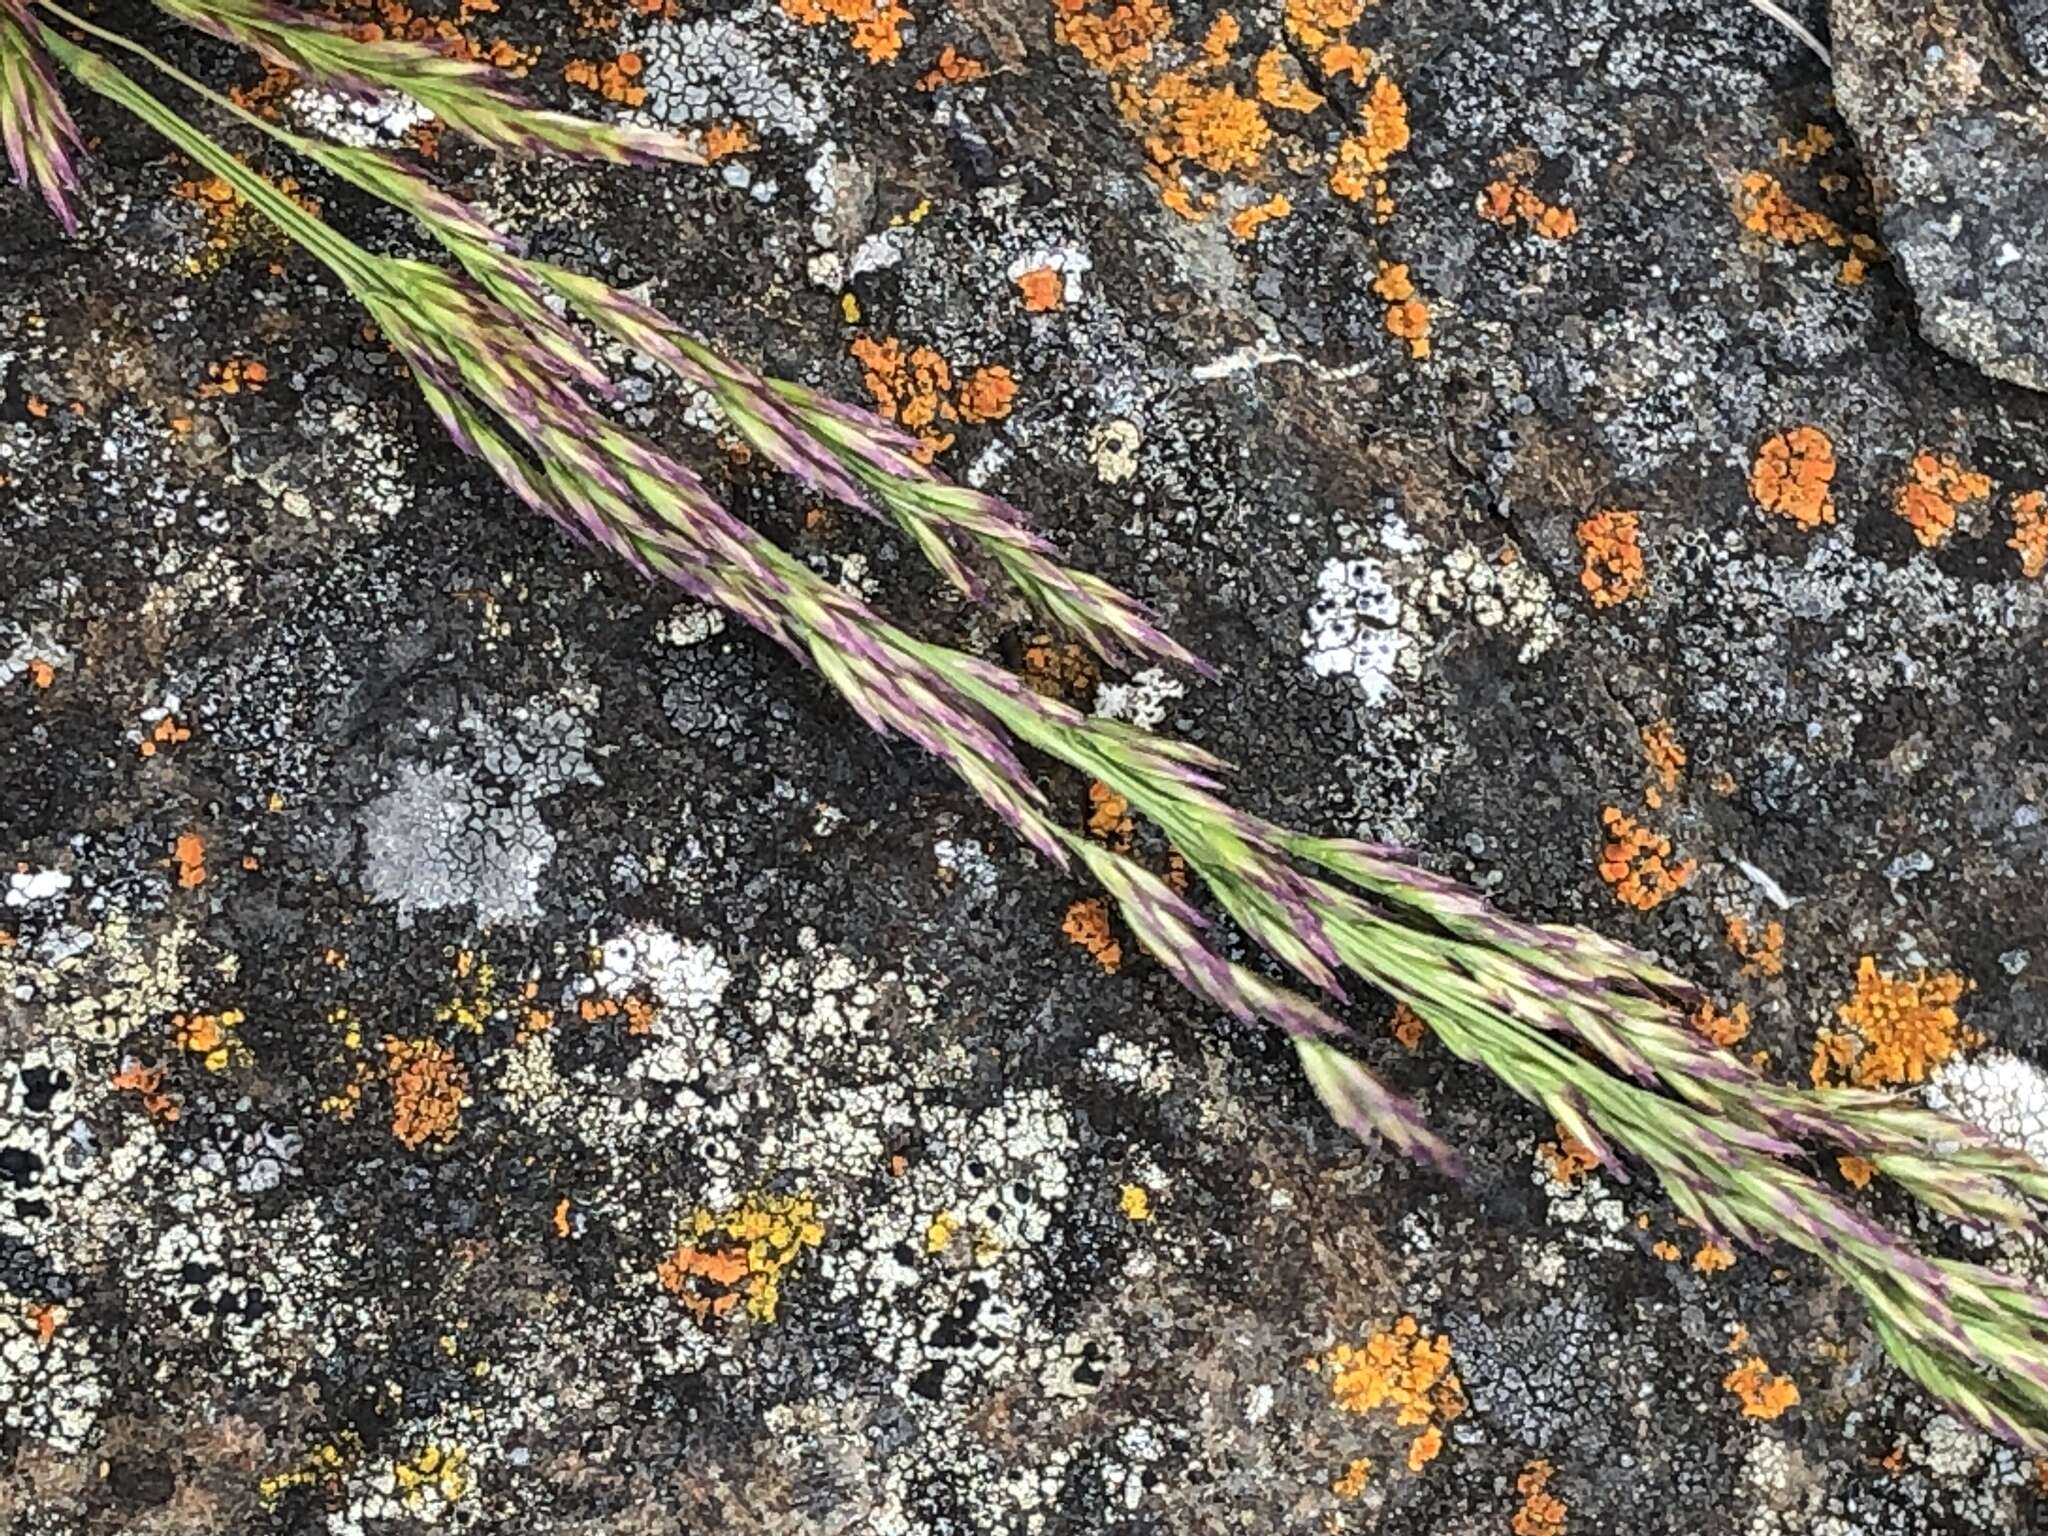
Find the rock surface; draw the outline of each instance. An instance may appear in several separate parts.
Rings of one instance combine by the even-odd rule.
[[[15,867],[0,895],[0,1525],[19,1533],[330,1532],[1619,1532],[1759,1536],[2012,1532],[2043,1518],[2038,1469],[1956,1426],[1886,1365],[1856,1304],[1795,1258],[1710,1253],[1653,1188],[1576,1171],[1547,1120],[1360,998],[1364,1051],[1472,1155],[1471,1185],[1451,1188],[1331,1129],[1279,1043],[1209,1014],[1133,955],[1111,970],[1060,932],[1084,888],[1031,859],[933,763],[875,740],[787,657],[536,523],[450,448],[345,298],[135,127],[79,103],[97,145],[88,228],[68,243],[24,196],[0,190],[0,831]],[[582,173],[439,148],[442,172],[554,256],[638,285],[741,359],[850,395],[955,403],[978,367],[1010,370],[1008,414],[955,422],[939,463],[1031,507],[1076,559],[1156,604],[1224,680],[1097,679],[1009,611],[951,602],[889,536],[813,505],[709,432],[694,403],[628,369],[625,409],[688,451],[732,505],[905,620],[1240,762],[1246,802],[1292,822],[1404,840],[1517,911],[1581,922],[1660,951],[1707,986],[1772,1072],[1804,1080],[1822,1030],[1879,1029],[1858,993],[1927,970],[1967,982],[1959,1028],[1909,1007],[1953,1104],[2018,1136],[2044,1131],[2048,840],[2048,399],[1988,379],[1923,342],[1819,63],[1745,6],[1299,3],[1216,7],[1040,3],[602,5],[461,10],[469,36],[530,51],[535,88],[580,112],[615,110],[563,78],[576,59],[650,121],[745,128],[754,145],[703,171]],[[105,9],[208,77],[258,86],[257,72],[130,4]],[[395,222],[238,139],[364,240],[415,250]],[[1872,1190],[1879,1211],[1939,1245],[1957,1235]],[[1047,792],[1083,826],[1088,784],[1046,768]],[[271,87],[276,111],[337,117]]]
[[[1874,184],[1884,235],[1919,306],[1921,330],[1931,341],[2000,379],[2048,391],[2048,137],[2048,11],[2018,0],[1831,0],[1834,71],[1839,103]]]

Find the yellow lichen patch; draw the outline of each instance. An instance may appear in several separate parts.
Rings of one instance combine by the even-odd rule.
[[[1548,1460],[1539,1459],[1529,1462],[1517,1478],[1516,1488],[1523,1501],[1512,1517],[1509,1525],[1514,1536],[1563,1536],[1569,1511],[1564,1501],[1547,1490],[1555,1469]]]
[[[1329,175],[1329,186],[1336,195],[1356,202],[1373,197],[1375,216],[1383,221],[1394,211],[1385,176],[1392,157],[1408,147],[1411,137],[1405,98],[1397,85],[1384,75],[1375,79],[1360,114],[1360,129],[1340,141]]]
[[[392,1096],[392,1135],[406,1147],[416,1150],[430,1141],[445,1146],[452,1141],[459,1128],[462,1107],[467,1103],[468,1074],[447,1046],[430,1039],[384,1038],[385,1074]]]
[[[1990,495],[1991,483],[1987,476],[1966,469],[1952,455],[1921,452],[1910,461],[1907,476],[1895,493],[1894,505],[1898,515],[1908,523],[1921,547],[1934,548],[1944,543],[1954,530],[1959,510]]]
[[[1758,505],[1809,530],[1835,521],[1835,508],[1829,493],[1836,466],[1834,447],[1828,436],[1817,427],[1802,424],[1766,439],[1753,461],[1750,483],[1751,495]]]
[[[1669,839],[1655,833],[1614,806],[1603,808],[1602,823],[1607,832],[1598,863],[1599,875],[1623,904],[1642,911],[1653,910],[1684,886],[1695,872],[1696,862],[1689,859],[1667,864],[1673,849]]]
[[[266,1509],[273,1508],[288,1491],[297,1488],[323,1485],[339,1488],[348,1462],[340,1446],[327,1442],[318,1447],[296,1468],[262,1477],[257,1484],[258,1499]]]
[[[1331,1491],[1336,1497],[1347,1500],[1357,1499],[1363,1492],[1370,1482],[1371,1464],[1367,1458],[1359,1457],[1350,1461],[1340,1476],[1331,1483]]]
[[[962,84],[985,78],[989,72],[986,64],[969,56],[959,54],[952,45],[945,45],[935,65],[916,82],[919,90],[929,92],[948,85]]]
[[[1579,232],[1579,218],[1573,209],[1548,203],[1534,191],[1514,178],[1508,176],[1489,183],[1480,193],[1476,203],[1476,211],[1482,219],[1511,229],[1519,224],[1541,239],[1558,242],[1570,239]]]
[[[1268,49],[1260,56],[1255,67],[1254,78],[1259,100],[1273,109],[1303,113],[1313,112],[1323,106],[1326,98],[1308,85],[1292,55],[1281,48]]]
[[[221,1071],[232,1065],[248,1065],[252,1058],[236,1033],[245,1021],[245,1015],[239,1009],[226,1009],[218,1013],[178,1014],[173,1016],[171,1041],[174,1048],[201,1056],[203,1065],[210,1071]]]
[[[748,1317],[767,1324],[776,1320],[784,1278],[805,1250],[820,1246],[825,1232],[809,1195],[785,1196],[755,1192],[721,1212],[699,1206],[673,1250],[656,1265],[656,1279],[663,1289],[676,1296],[699,1323],[743,1304]]]
[[[1406,342],[1412,357],[1419,360],[1430,356],[1430,313],[1425,303],[1417,294],[1407,264],[1389,264],[1381,261],[1371,289],[1386,305],[1384,324],[1390,334]]]
[[[1228,227],[1233,237],[1242,240],[1253,239],[1262,225],[1287,217],[1293,211],[1290,199],[1283,193],[1277,193],[1265,201],[1242,209],[1231,217]]]
[[[1731,914],[1726,918],[1725,933],[1730,948],[1744,960],[1743,974],[1751,976],[1774,977],[1782,974],[1784,967],[1783,952],[1785,933],[1784,924],[1776,919],[1767,921],[1760,936],[1754,933],[1747,919],[1738,914]]]
[[[447,1504],[456,1504],[465,1498],[473,1487],[466,1451],[460,1447],[429,1443],[408,1459],[393,1464],[393,1477],[402,1500],[412,1509],[422,1509],[431,1493]]]
[[[1133,1222],[1146,1222],[1152,1219],[1150,1192],[1140,1184],[1124,1184],[1121,1189],[1119,1199],[1119,1208],[1124,1217]]]
[[[901,28],[912,19],[909,11],[896,0],[778,0],[782,11],[805,26],[820,26],[836,21],[849,27],[851,45],[873,65],[896,59],[902,48]]]
[[[1065,913],[1061,930],[1068,939],[1088,952],[1106,973],[1114,974],[1120,967],[1122,956],[1121,946],[1111,931],[1107,905],[1101,898],[1089,898],[1074,902]]]
[[[2038,578],[2048,571],[2048,494],[2038,490],[2014,495],[2011,510],[2014,532],[2006,545],[2019,555],[2023,577],[2030,579]]]
[[[1641,594],[1646,586],[1646,573],[1639,537],[1639,513],[1609,507],[1579,522],[1574,531],[1581,554],[1580,585],[1596,608],[1615,606]]]
[[[1746,1004],[1738,1002],[1726,1013],[1718,1012],[1710,1001],[1703,1000],[1692,1016],[1693,1024],[1698,1033],[1713,1044],[1724,1049],[1731,1048],[1748,1036],[1750,1025],[1749,1011]]]
[[[1798,246],[1817,241],[1831,248],[1843,248],[1848,242],[1838,224],[1826,214],[1804,207],[1791,196],[1777,178],[1759,169],[1745,173],[1740,179],[1734,201],[1735,217],[1745,230],[1782,245]]]
[[[1885,1088],[1925,1082],[1934,1069],[1963,1049],[1980,1044],[1980,1036],[1961,1024],[1955,1005],[1970,985],[1954,972],[1891,978],[1880,971],[1872,957],[1864,955],[1859,962],[1855,995],[1838,1009],[1844,1031],[1822,1030],[1817,1039],[1810,1077],[1817,1087],[1837,1076],[1860,1088]]]
[[[1745,1416],[1765,1420],[1775,1420],[1801,1400],[1797,1386],[1786,1376],[1773,1376],[1762,1357],[1751,1355],[1727,1374],[1722,1381],[1723,1388],[1738,1398]]]
[[[1408,1448],[1409,1470],[1417,1471],[1440,1452],[1443,1440],[1441,1425],[1459,1417],[1467,1406],[1458,1376],[1450,1370],[1451,1346],[1447,1336],[1424,1337],[1415,1318],[1405,1314],[1389,1329],[1376,1330],[1361,1348],[1342,1343],[1317,1364],[1331,1367],[1331,1388],[1336,1405],[1345,1412],[1362,1415],[1383,1408],[1393,1409],[1398,1427],[1420,1429]]]
[[[936,1216],[927,1227],[925,1238],[926,1253],[935,1255],[945,1251],[961,1225],[959,1216],[948,1210]]]
[[[1129,70],[1150,59],[1153,45],[1165,37],[1172,27],[1172,14],[1157,0],[1124,0],[1106,7],[1093,0],[1052,0],[1055,12],[1054,38],[1072,48],[1097,69],[1113,74]]]
[[[1063,297],[1063,280],[1061,274],[1049,265],[1022,272],[1016,279],[1023,306],[1027,312],[1042,313],[1060,309]]]
[[[1694,1269],[1703,1275],[1721,1272],[1733,1267],[1736,1257],[1732,1250],[1714,1241],[1706,1241],[1698,1248],[1693,1257],[1692,1264]]]
[[[501,1006],[496,990],[497,973],[490,961],[467,949],[457,951],[454,963],[455,975],[460,985],[450,999],[436,1010],[435,1019],[438,1023],[453,1024],[473,1034],[480,1034]]]
[[[1687,754],[1678,740],[1672,723],[1665,718],[1640,731],[1640,738],[1649,767],[1656,776],[1658,786],[1666,793],[1674,790],[1680,775],[1688,761]]]
[[[174,842],[173,859],[176,871],[176,883],[182,889],[191,889],[202,885],[208,877],[206,861],[206,844],[202,835],[195,831],[188,831],[180,834]]]

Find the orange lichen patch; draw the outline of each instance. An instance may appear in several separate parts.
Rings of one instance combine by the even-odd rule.
[[[952,45],[946,45],[932,68],[916,82],[920,91],[932,92],[943,86],[961,84],[985,78],[989,73],[987,66],[977,59],[958,53]]]
[[[1017,390],[1015,380],[1009,369],[1002,365],[983,365],[971,372],[958,393],[958,409],[962,418],[971,423],[982,423],[1004,419],[1010,414]]]
[[[1895,511],[1911,526],[1917,541],[1925,548],[1935,548],[1945,542],[1955,527],[1958,512],[1964,507],[1989,496],[1992,484],[1987,476],[1965,469],[1952,455],[1921,452],[1909,464],[1907,477],[1895,493]]]
[[[1780,137],[1778,147],[1780,157],[1794,163],[1805,164],[1832,149],[1836,142],[1834,135],[1822,125],[1809,123],[1797,140]]]
[[[572,60],[564,67],[563,76],[568,83],[599,94],[606,100],[630,107],[643,105],[648,94],[645,87],[635,83],[644,70],[644,62],[637,53],[626,51],[602,63],[580,59]]]
[[[1699,1034],[1713,1044],[1724,1049],[1731,1048],[1747,1037],[1750,1026],[1749,1012],[1746,1004],[1738,1002],[1726,1013],[1718,1012],[1711,1002],[1703,1000],[1692,1016],[1692,1024]]]
[[[1888,976],[1879,971],[1874,959],[1866,954],[1859,962],[1855,995],[1837,1010],[1846,1031],[1820,1031],[1810,1073],[1816,1087],[1839,1075],[1858,1088],[1885,1088],[1925,1082],[1934,1069],[1960,1051],[1981,1043],[1981,1037],[1961,1024],[1955,1006],[1970,985],[1956,973],[1919,974],[1909,978]]]
[[[1688,762],[1687,754],[1677,739],[1673,725],[1669,720],[1661,719],[1640,731],[1640,738],[1647,761],[1661,788],[1668,793],[1675,789],[1680,774]]]
[[[180,889],[191,889],[202,885],[208,877],[206,862],[206,843],[197,831],[188,831],[179,835],[174,844],[173,857],[176,870],[176,883]]]
[[[42,657],[31,657],[27,664],[27,674],[32,685],[39,690],[47,690],[53,685],[56,673],[54,665]]]
[[[1091,695],[1100,679],[1100,666],[1093,654],[1078,644],[1040,635],[1023,649],[1024,682],[1035,691],[1048,698],[1082,701]]]
[[[1859,1190],[1868,1187],[1877,1172],[1875,1165],[1865,1158],[1851,1154],[1839,1154],[1837,1160],[1838,1169],[1844,1179],[1853,1187]]]
[[[1566,241],[1578,233],[1579,221],[1575,210],[1550,204],[1528,187],[1510,177],[1488,183],[1477,199],[1476,210],[1482,219],[1511,228],[1520,223],[1541,239],[1553,241]]]
[[[914,432],[921,441],[916,456],[926,462],[955,441],[952,433],[941,430],[938,423],[961,421],[979,423],[1003,419],[1010,413],[1017,387],[1009,368],[994,364],[975,368],[956,389],[951,366],[938,352],[925,346],[907,347],[899,338],[858,336],[850,344],[851,355],[863,366],[864,380],[880,414]]]
[[[2030,579],[2038,578],[2048,571],[2048,493],[2033,491],[2013,496],[2011,510],[2014,532],[2006,545],[2019,555],[2023,577]]]
[[[1273,109],[1305,113],[1315,111],[1323,105],[1326,98],[1308,85],[1292,55],[1275,47],[1262,54],[1255,65],[1254,79],[1259,100]]]
[[[656,1279],[700,1324],[744,1304],[747,1315],[763,1324],[776,1321],[783,1278],[805,1250],[820,1246],[825,1232],[812,1197],[752,1193],[722,1212],[699,1206],[672,1251],[656,1264]]]
[[[1404,1003],[1397,1003],[1394,1010],[1392,1029],[1395,1038],[1407,1049],[1411,1051],[1418,1049],[1425,1035],[1427,1026],[1422,1017]]]
[[[1801,1400],[1796,1384],[1785,1376],[1773,1376],[1761,1357],[1752,1355],[1728,1373],[1722,1382],[1723,1388],[1738,1398],[1745,1416],[1765,1420],[1775,1420]]]
[[[1091,782],[1089,789],[1090,808],[1086,825],[1091,837],[1119,852],[1130,851],[1134,832],[1134,823],[1127,800],[1100,780]]]
[[[1701,1274],[1712,1274],[1724,1271],[1733,1267],[1736,1257],[1732,1250],[1716,1242],[1709,1241],[1702,1244],[1694,1254],[1692,1262],[1693,1268]]]
[[[1376,57],[1372,50],[1358,47],[1348,43],[1338,43],[1325,46],[1318,56],[1318,66],[1326,78],[1334,80],[1344,78],[1354,85],[1363,85]]]
[[[1371,1463],[1366,1457],[1352,1459],[1346,1466],[1344,1471],[1331,1485],[1331,1493],[1339,1498],[1348,1500],[1355,1499],[1363,1493],[1370,1481]]]
[[[1393,156],[1407,148],[1411,139],[1405,99],[1397,84],[1384,75],[1375,79],[1360,114],[1360,130],[1340,140],[1328,179],[1332,192],[1351,201],[1362,201],[1370,194],[1374,201],[1375,216],[1382,220],[1392,215],[1393,205],[1384,175]]]
[[[172,1020],[171,1043],[173,1048],[200,1056],[207,1071],[221,1071],[232,1065],[248,1065],[252,1058],[237,1033],[246,1016],[238,1009],[227,1009],[217,1013],[175,1014]]]
[[[1516,1488],[1524,1500],[1511,1519],[1512,1536],[1563,1536],[1569,1511],[1564,1501],[1547,1490],[1555,1469],[1548,1460],[1540,1459],[1529,1462],[1517,1479]]]
[[[1661,1239],[1652,1244],[1651,1251],[1654,1256],[1666,1263],[1677,1262],[1682,1256],[1682,1250],[1675,1244],[1667,1240]]]
[[[1321,1363],[1332,1367],[1331,1390],[1340,1410],[1360,1415],[1382,1408],[1393,1408],[1397,1426],[1422,1430],[1408,1446],[1409,1470],[1418,1471],[1440,1452],[1443,1441],[1441,1425],[1460,1417],[1467,1405],[1458,1376],[1450,1370],[1451,1346],[1447,1336],[1423,1337],[1415,1318],[1404,1314],[1390,1329],[1376,1330],[1361,1349],[1339,1344]]]
[[[1725,933],[1728,944],[1736,954],[1744,959],[1743,975],[1773,977],[1782,974],[1784,968],[1783,951],[1785,932],[1783,923],[1777,920],[1768,920],[1760,936],[1753,933],[1747,919],[1738,914],[1731,914],[1726,918]]]
[[[777,0],[784,13],[805,26],[821,26],[836,20],[851,28],[850,44],[871,64],[880,64],[895,59],[902,49],[901,27],[912,19],[910,12],[896,0]]]
[[[1370,289],[1386,304],[1384,324],[1389,333],[1407,342],[1412,358],[1423,359],[1430,355],[1430,315],[1426,304],[1417,296],[1408,265],[1381,262]]]
[[[1060,273],[1049,265],[1030,269],[1015,279],[1025,311],[1036,313],[1049,312],[1061,308],[1063,296],[1063,279]]]
[[[232,359],[207,364],[207,379],[197,385],[197,394],[201,399],[260,392],[269,377],[266,365],[257,359]]]
[[[1797,203],[1777,178],[1761,170],[1747,172],[1740,178],[1734,201],[1735,216],[1744,229],[1781,245],[1798,246],[1817,241],[1833,248],[1843,248],[1848,242],[1839,225],[1831,217]]]
[[[1293,211],[1290,199],[1284,194],[1277,193],[1264,202],[1246,207],[1231,217],[1228,228],[1233,237],[1243,241],[1254,238],[1263,225],[1288,216]]]
[[[1577,523],[1574,533],[1581,553],[1580,585],[1596,608],[1615,606],[1640,594],[1646,587],[1645,566],[1639,538],[1639,513],[1609,507]]]
[[[659,1013],[658,1004],[636,992],[623,999],[622,1008],[627,1020],[627,1031],[629,1035],[642,1036],[651,1034]]]
[[[1653,910],[1684,886],[1696,871],[1696,862],[1689,859],[1667,865],[1672,849],[1669,839],[1656,834],[1614,806],[1603,808],[1602,819],[1607,838],[1602,848],[1598,866],[1600,876],[1623,904],[1641,911]]]
[[[1104,9],[1096,0],[1054,0],[1054,39],[1072,48],[1097,69],[1113,74],[1127,71],[1149,60],[1155,43],[1166,37],[1172,26],[1172,14],[1157,0],[1123,0]]]
[[[1242,95],[1234,85],[1211,86],[1196,82],[1192,72],[1175,72],[1162,77],[1143,101],[1143,113],[1154,125],[1146,140],[1147,154],[1168,176],[1181,175],[1180,161],[1189,161],[1218,174],[1257,169],[1273,135],[1259,101]]]
[[[1571,1136],[1559,1125],[1557,1142],[1542,1142],[1536,1150],[1545,1162],[1552,1178],[1559,1183],[1567,1183],[1598,1170],[1602,1161],[1592,1149]]]
[[[565,1196],[558,1201],[552,1213],[551,1224],[557,1236],[567,1240],[572,1234],[572,1225],[570,1219],[572,1204],[571,1198]]]
[[[716,163],[737,154],[748,152],[758,147],[758,140],[746,123],[735,120],[729,123],[713,124],[702,130],[702,151],[707,163]]]
[[[459,1128],[462,1107],[468,1102],[468,1075],[449,1048],[434,1040],[386,1037],[384,1042],[385,1072],[392,1096],[391,1134],[409,1149],[417,1149],[430,1141],[443,1146],[451,1143]]]
[[[1120,967],[1122,956],[1121,947],[1111,930],[1106,902],[1098,897],[1076,901],[1067,911],[1062,923],[1063,934],[1090,954],[1106,973],[1115,974]]]
[[[210,177],[183,181],[174,188],[174,195],[197,206],[207,232],[200,252],[187,260],[187,269],[196,276],[214,274],[244,248],[276,239],[275,229],[240,198],[224,178]],[[288,176],[275,179],[279,189],[310,212],[318,213],[318,204],[299,194],[298,182]]]
[[[1829,492],[1837,464],[1832,440],[1817,427],[1802,424],[1766,439],[1753,461],[1750,482],[1751,495],[1759,506],[1809,529],[1834,522],[1836,511]]]
[[[139,743],[139,754],[145,758],[154,757],[162,747],[183,744],[191,739],[192,731],[167,714],[159,718]]]
[[[1341,41],[1340,34],[1356,23],[1369,0],[1286,0],[1283,15],[1283,23],[1288,34],[1309,48],[1316,49]]]
[[[1222,11],[1211,23],[1202,40],[1200,47],[1205,60],[1214,67],[1228,63],[1231,51],[1242,36],[1241,26],[1230,12]]]
[[[144,1110],[151,1118],[168,1123],[176,1121],[181,1113],[181,1105],[178,1096],[162,1088],[163,1070],[160,1066],[146,1066],[132,1060],[110,1078],[110,1084],[116,1091],[135,1092],[140,1098]]]

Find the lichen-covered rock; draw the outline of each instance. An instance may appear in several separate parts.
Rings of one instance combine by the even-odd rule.
[[[1037,862],[933,762],[872,736],[780,650],[537,523],[444,442],[387,349],[317,270],[118,115],[78,103],[97,152],[78,242],[0,186],[0,1525],[27,1536],[524,1531],[540,1536],[719,1530],[924,1536],[1363,1531],[1680,1536],[1990,1536],[2041,1522],[2038,1470],[1946,1417],[1885,1363],[1861,1313],[1806,1262],[1712,1245],[1649,1185],[1590,1170],[1550,1123],[1369,996],[1349,1006],[1365,1054],[1472,1155],[1472,1182],[1453,1188],[1332,1130],[1282,1044],[1191,1002],[1117,932],[1061,933],[1086,886]],[[387,26],[444,21],[563,106],[675,124],[722,149],[712,168],[597,172],[480,157],[443,133],[436,168],[536,246],[650,295],[743,361],[919,418],[945,470],[1010,495],[1079,561],[1157,605],[1222,678],[1103,675],[1013,608],[954,599],[890,533],[798,493],[717,430],[703,402],[614,356],[622,415],[677,446],[736,510],[918,631],[974,650],[1087,707],[1182,734],[1239,765],[1243,801],[1295,824],[1396,838],[1515,909],[1655,947],[1714,994],[1713,1031],[1785,1079],[1921,1070],[1945,1101],[2037,1141],[2048,1021],[2048,515],[2048,399],[1987,378],[1923,341],[1824,70],[1746,6],[1386,0],[1167,0],[776,0],[514,6],[336,1]],[[125,0],[95,12],[291,117],[405,136],[404,115],[299,97]],[[1036,766],[1072,828],[1161,850],[1080,776]],[[360,239],[420,253],[411,235],[241,138]],[[1861,1197],[1925,1242],[1971,1249],[1878,1187]]]
[[[1995,377],[2048,391],[2048,192],[2048,56],[2043,53],[2043,11],[2016,0],[1830,0],[1833,65],[1840,108],[1853,131],[1880,205],[1883,232],[1918,306],[1920,328],[1929,339]]]

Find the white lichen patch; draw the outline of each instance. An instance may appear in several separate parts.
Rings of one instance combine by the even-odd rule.
[[[358,147],[388,147],[402,140],[409,131],[431,121],[433,114],[404,94],[382,93],[365,98],[303,85],[286,97],[286,106],[305,129],[340,144]]]
[[[1937,1070],[1925,1093],[1929,1104],[1977,1126],[2005,1144],[2026,1151],[2041,1161],[2048,1162],[2048,1074],[2033,1064],[2003,1051],[1988,1051],[1978,1055],[1951,1059]]]
[[[1165,722],[1172,701],[1185,695],[1185,685],[1159,666],[1141,669],[1127,682],[1106,681],[1097,688],[1094,712],[1098,716],[1125,721],[1142,729],[1155,730]]]
[[[1566,1228],[1568,1239],[1575,1247],[1592,1252],[1635,1252],[1635,1244],[1624,1235],[1630,1225],[1625,1204],[1598,1173],[1590,1172],[1559,1179],[1550,1154],[1539,1148],[1532,1153],[1532,1182],[1545,1194],[1550,1222]]]
[[[1127,418],[1118,417],[1100,424],[1091,431],[1088,442],[1089,457],[1099,481],[1112,485],[1127,483],[1137,474],[1138,455],[1144,436],[1137,423]]]
[[[788,24],[779,10],[754,4],[719,16],[653,22],[637,44],[645,67],[639,82],[648,91],[641,113],[654,122],[675,129],[741,119],[758,129],[805,143],[814,137],[830,115],[820,83],[789,67],[789,55],[776,41]]]
[[[1551,584],[1529,561],[1500,562],[1471,544],[1460,545],[1436,560],[1398,517],[1388,515],[1377,530],[1375,554],[1327,560],[1317,575],[1317,595],[1308,608],[1301,639],[1308,665],[1317,675],[1353,677],[1369,705],[1379,707],[1423,675],[1426,660],[1443,649],[1445,625],[1462,623],[1515,640],[1517,660],[1527,665],[1544,655],[1561,635]]]

